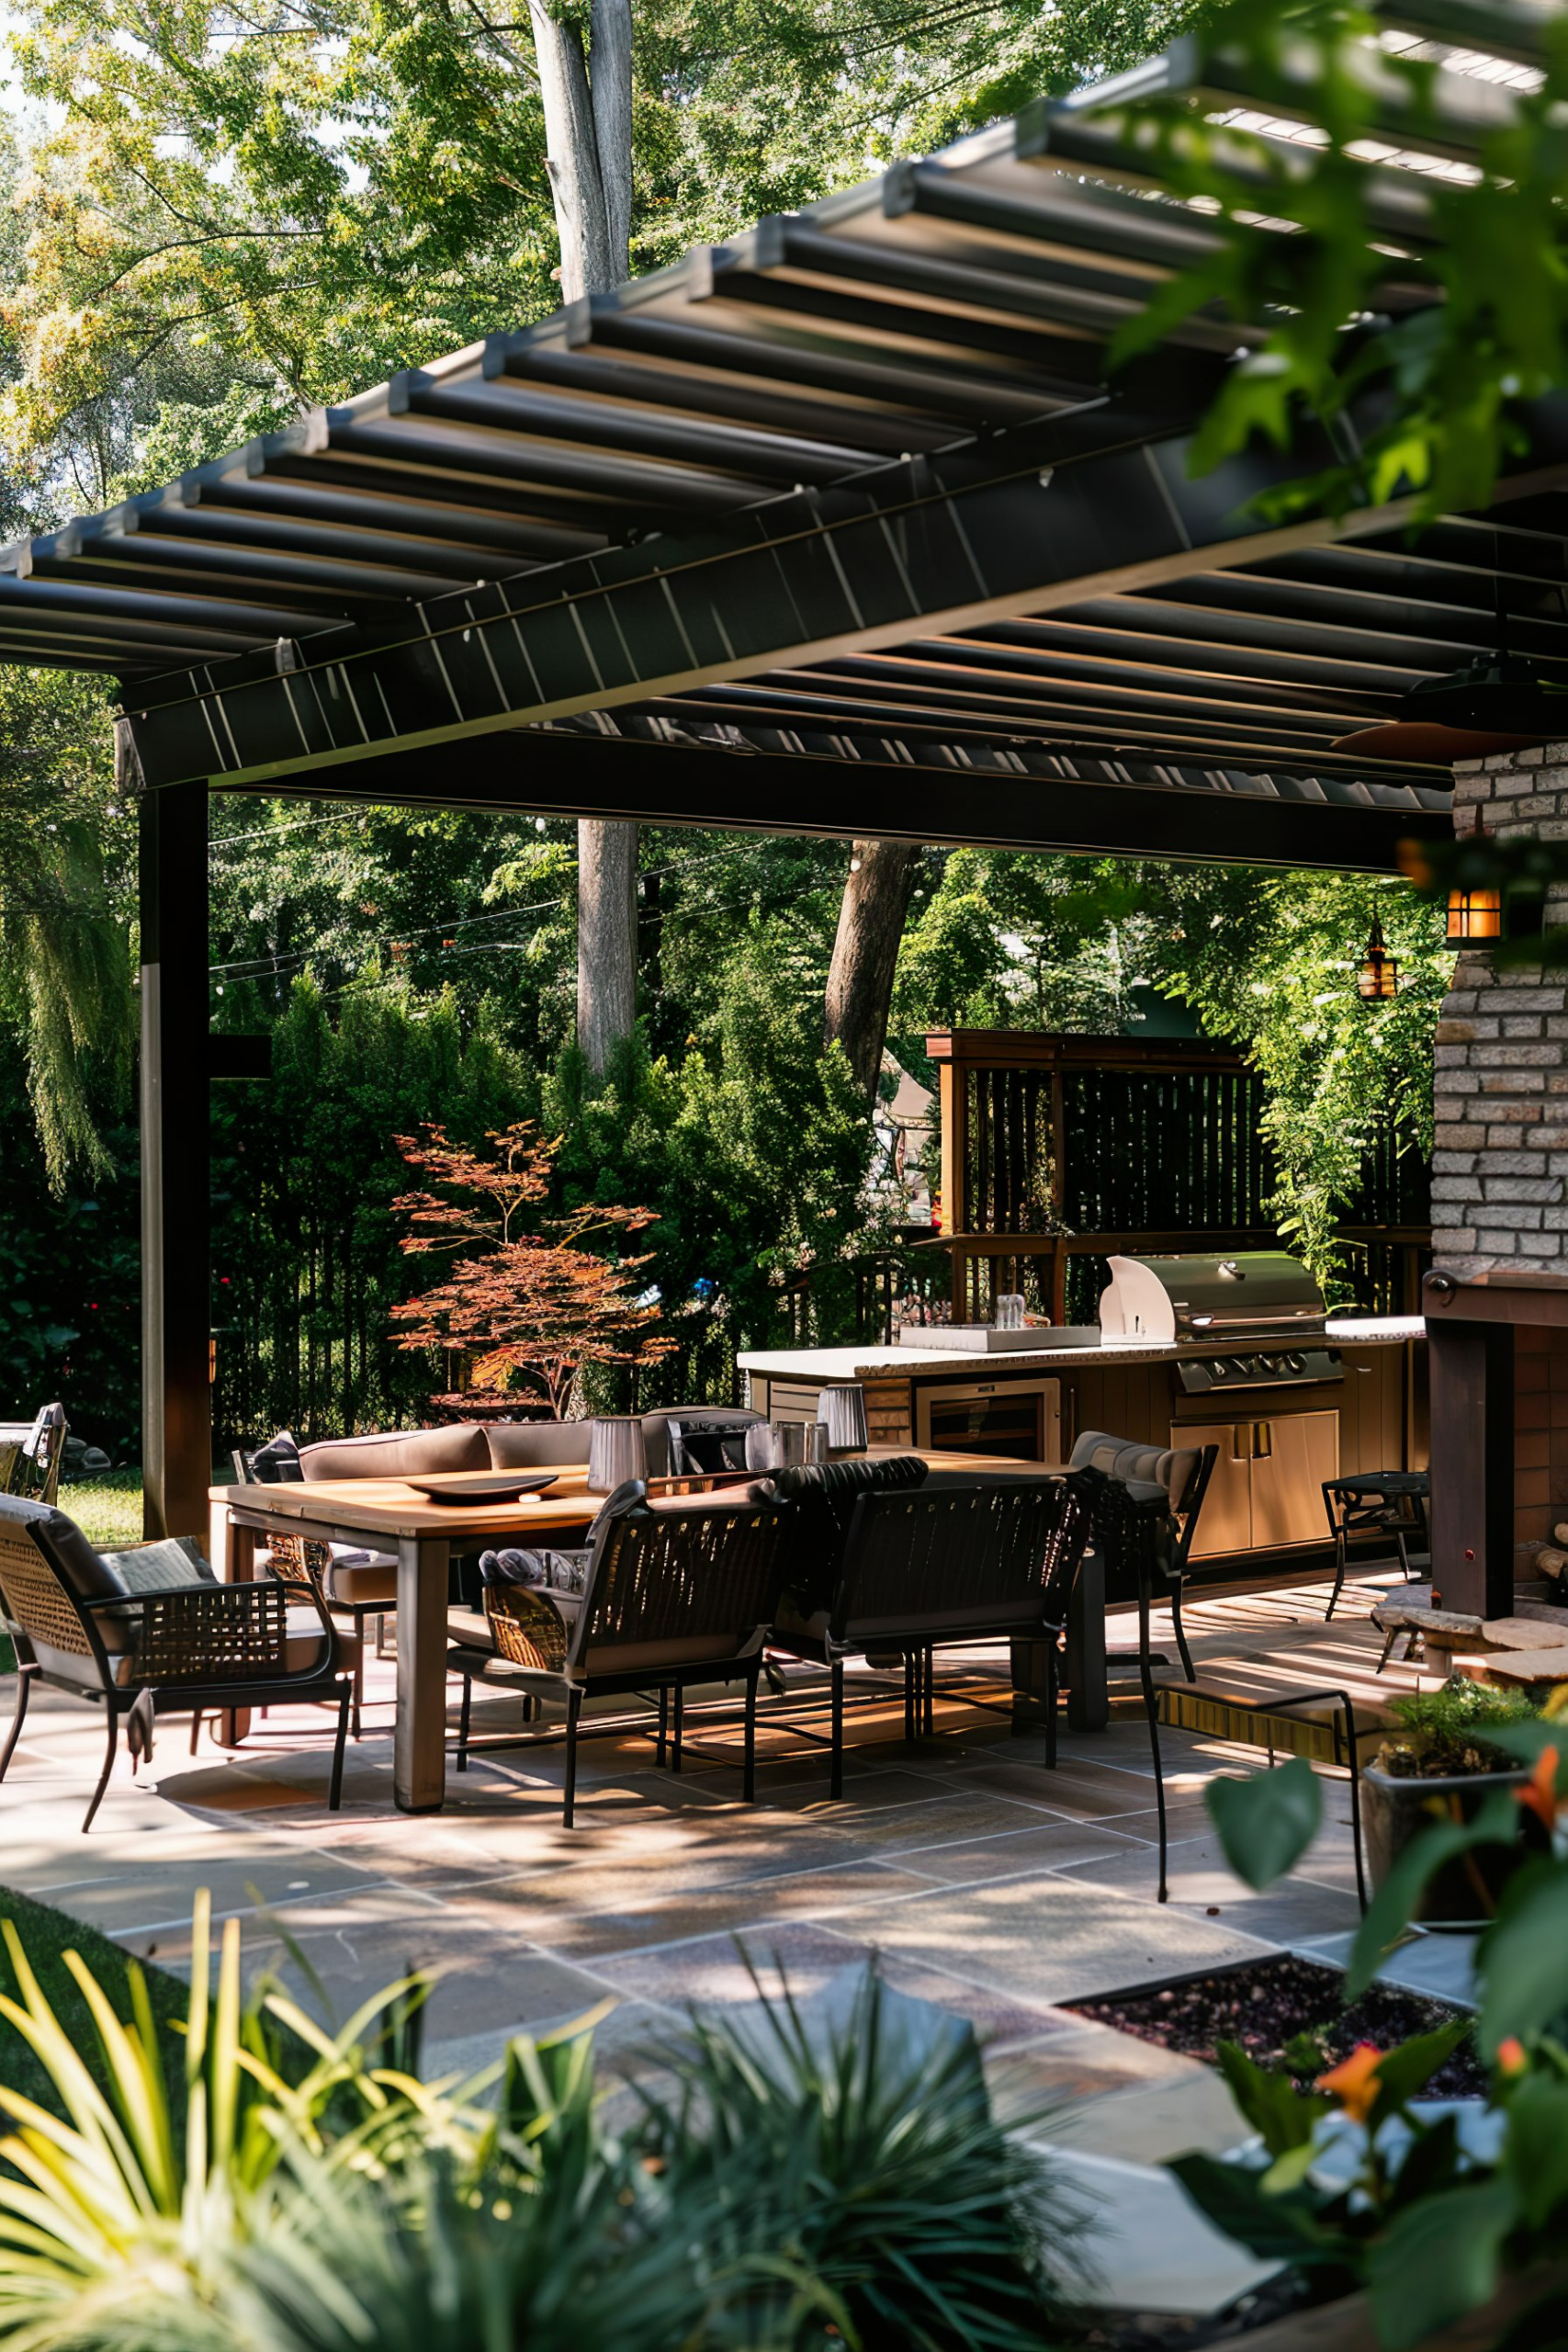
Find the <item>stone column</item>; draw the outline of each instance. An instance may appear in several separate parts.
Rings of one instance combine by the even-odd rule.
[[[1433,1210],[1435,1262],[1466,1276],[1495,1269],[1568,1273],[1568,973],[1495,969],[1489,953],[1481,948],[1461,954],[1436,1035]],[[1486,829],[1500,838],[1526,833],[1568,840],[1568,742],[1455,766],[1456,831],[1471,831],[1478,808]],[[1568,922],[1568,890],[1553,892],[1547,910],[1548,923]]]

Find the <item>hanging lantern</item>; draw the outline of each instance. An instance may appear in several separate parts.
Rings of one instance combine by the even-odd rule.
[[[1398,991],[1398,964],[1387,949],[1380,922],[1374,920],[1368,938],[1364,958],[1357,976],[1358,995],[1365,1001],[1390,1001]]]
[[[1500,939],[1503,932],[1502,893],[1497,888],[1466,889],[1451,888],[1448,899],[1446,937],[1449,944],[1461,944]]]

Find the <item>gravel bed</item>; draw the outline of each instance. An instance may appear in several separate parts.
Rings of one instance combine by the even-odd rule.
[[[1380,1983],[1348,2007],[1344,2004],[1342,1972],[1288,1953],[1165,1986],[1063,2005],[1073,2013],[1180,2053],[1213,2064],[1217,2041],[1233,2041],[1262,2065],[1280,2065],[1295,2038],[1309,2034],[1322,2052],[1322,2072],[1366,2041],[1382,2049],[1467,2014],[1450,2004]],[[1467,2042],[1450,2057],[1428,2086],[1428,2097],[1483,2097],[1489,2078]]]

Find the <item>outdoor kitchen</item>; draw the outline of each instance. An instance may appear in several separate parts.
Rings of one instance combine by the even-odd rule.
[[[1249,1075],[1237,1057],[1204,1042],[951,1032],[926,1040],[941,1075],[942,1197],[953,1287],[944,1319],[890,1320],[884,1342],[741,1353],[748,1405],[773,1420],[816,1420],[832,1389],[860,1386],[870,1441],[1055,1464],[1067,1462],[1084,1431],[1109,1431],[1145,1446],[1218,1449],[1190,1555],[1214,1575],[1298,1577],[1330,1566],[1334,1544],[1324,1484],[1358,1476],[1421,1474],[1429,1459],[1426,1327],[1417,1301],[1427,1230],[1417,1155],[1371,1154],[1368,1193],[1345,1234],[1365,1272],[1367,1309],[1330,1309],[1308,1268],[1280,1250],[1263,1206],[1269,1181]]]

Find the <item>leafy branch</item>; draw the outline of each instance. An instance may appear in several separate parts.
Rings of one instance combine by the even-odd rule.
[[[1430,61],[1386,45],[1373,16],[1344,0],[1309,0],[1281,11],[1271,0],[1236,0],[1178,52],[1190,68],[1179,91],[1098,114],[1170,196],[1212,219],[1210,252],[1167,284],[1116,340],[1112,359],[1120,365],[1201,316],[1227,318],[1247,334],[1193,445],[1192,469],[1205,472],[1258,439],[1289,448],[1306,418],[1326,426],[1337,454],[1328,467],[1271,492],[1260,504],[1270,519],[1317,508],[1336,515],[1413,493],[1416,521],[1486,503],[1504,469],[1530,451],[1530,408],[1568,380],[1568,248],[1563,235],[1568,160],[1560,118],[1568,91],[1568,19],[1542,20],[1543,65],[1536,86],[1510,88],[1506,117],[1474,131],[1476,164],[1454,164],[1444,98],[1461,85]],[[1242,127],[1214,92],[1246,91],[1248,111],[1280,126],[1274,136]],[[1400,153],[1427,159],[1420,174],[1389,167]]]

